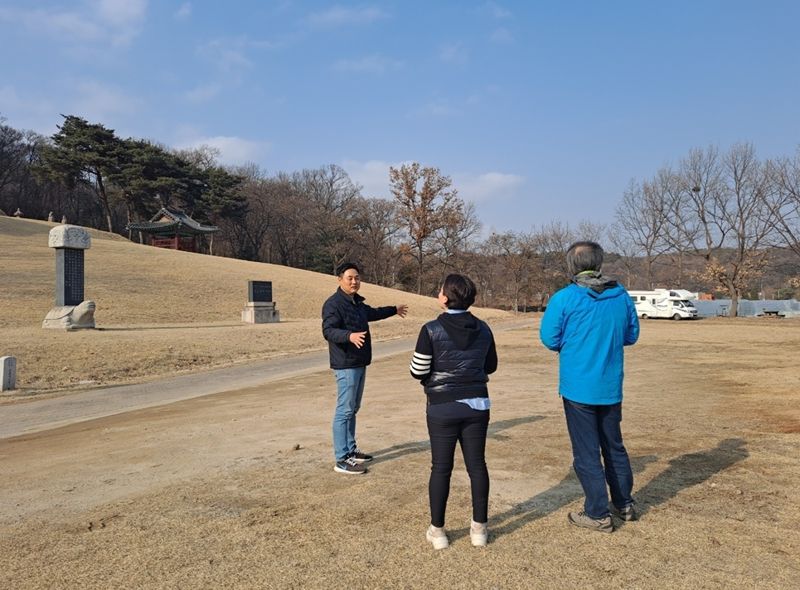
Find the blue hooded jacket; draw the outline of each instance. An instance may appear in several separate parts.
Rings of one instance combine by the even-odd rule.
[[[540,339],[548,349],[559,352],[559,392],[564,398],[579,403],[595,405],[610,405],[622,402],[622,391],[624,355],[623,346],[635,344],[639,335],[639,323],[633,302],[625,289],[617,284],[599,292],[576,284],[571,284],[553,295],[548,304],[540,325]]]

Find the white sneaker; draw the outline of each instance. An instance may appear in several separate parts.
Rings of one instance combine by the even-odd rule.
[[[472,520],[470,530],[470,534],[471,544],[476,547],[482,547],[487,545],[488,541],[488,532],[487,523],[478,523]]]
[[[434,549],[437,550],[444,549],[449,547],[449,541],[444,528],[436,527],[430,525],[426,532],[426,538],[428,542],[432,543]]]

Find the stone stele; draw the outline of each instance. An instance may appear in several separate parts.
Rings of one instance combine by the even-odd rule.
[[[56,306],[49,311],[42,324],[43,328],[72,330],[81,329],[91,329],[95,328],[94,314],[96,309],[96,302],[88,300],[74,306]],[[48,246],[55,249],[62,249],[85,250],[90,248],[91,240],[88,230],[78,226],[65,224],[52,228],[49,233]],[[81,275],[79,279],[82,285],[84,279]]]
[[[90,236],[88,231],[80,226],[70,225],[59,225],[50,230],[49,234],[48,245],[51,248],[89,249],[91,244]]]

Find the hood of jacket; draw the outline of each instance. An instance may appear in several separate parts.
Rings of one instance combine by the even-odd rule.
[[[572,277],[572,282],[580,287],[584,287],[590,290],[595,294],[600,295],[619,286],[616,280],[605,278],[600,272],[592,271],[586,271]]]
[[[437,318],[458,349],[465,350],[471,346],[481,331],[479,320],[469,312],[455,314],[443,313]]]

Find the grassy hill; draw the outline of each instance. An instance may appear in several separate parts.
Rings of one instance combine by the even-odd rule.
[[[134,243],[116,235],[91,229],[92,246],[85,254],[85,298],[97,302],[96,321],[98,330],[71,332],[41,329],[41,322],[54,303],[55,252],[47,246],[48,231],[58,224],[0,216],[0,310],[0,356],[10,355],[18,358],[18,385],[24,393],[142,380],[187,371],[326,347],[320,332],[320,305],[337,287],[335,277],[288,267],[161,249]],[[409,304],[407,319],[393,318],[372,325],[373,336],[376,340],[415,335],[421,324],[439,313],[435,299],[364,283],[361,293],[372,306]],[[247,280],[268,280],[273,282],[273,295],[282,318],[281,324],[242,325],[241,312],[247,299]],[[476,314],[488,320],[510,317],[505,311],[475,309]]]

